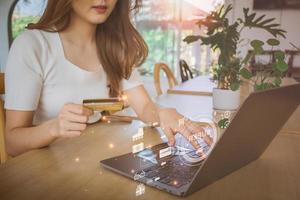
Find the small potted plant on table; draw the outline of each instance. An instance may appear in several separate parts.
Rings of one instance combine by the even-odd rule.
[[[285,38],[285,31],[278,28],[280,24],[273,23],[274,18],[269,19],[265,19],[265,14],[256,18],[256,13],[249,14],[249,8],[243,8],[244,17],[238,19],[231,24],[227,16],[233,8],[230,4],[228,7],[223,6],[218,10],[212,12],[206,17],[197,21],[197,25],[201,29],[205,28],[205,33],[201,35],[189,35],[184,40],[185,42],[190,43],[200,40],[203,45],[208,45],[215,51],[219,52],[218,64],[213,70],[214,74],[213,79],[217,81],[217,86],[213,91],[213,105],[215,109],[228,110],[234,110],[238,108],[240,96],[240,86],[241,82],[240,75],[248,78],[252,78],[252,75],[246,67],[251,57],[263,51],[261,43],[260,44],[255,40],[251,42],[252,46],[255,46],[257,51],[255,54],[248,54],[244,56],[244,58],[238,55],[237,50],[238,45],[244,39],[241,39],[241,32],[246,28],[254,28],[261,29],[269,33],[274,37],[281,36]]]
[[[274,48],[280,45],[280,41],[274,39],[270,39],[266,41],[268,45],[271,46],[272,55],[270,55],[270,60],[268,65],[264,65],[254,74],[245,67],[242,67],[240,71],[241,76],[249,81],[253,85],[254,91],[259,91],[273,88],[281,86],[283,76],[288,71],[288,65],[285,60],[285,54],[282,50],[277,50],[273,52]],[[263,47],[266,44],[260,40],[254,40],[250,43],[253,49],[248,53],[246,62],[257,55],[261,55],[265,51]]]

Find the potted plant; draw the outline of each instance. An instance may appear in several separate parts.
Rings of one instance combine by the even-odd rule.
[[[276,39],[270,39],[266,42],[271,48],[272,55],[269,56],[269,63],[266,65],[261,64],[262,67],[257,66],[259,70],[254,74],[250,72],[245,66],[241,68],[240,73],[242,77],[249,80],[250,84],[252,84],[255,91],[259,91],[267,89],[275,88],[280,86],[282,82],[282,78],[288,69],[288,65],[285,60],[285,54],[283,51],[279,50],[274,51],[274,49],[280,45],[280,41]],[[260,40],[254,40],[251,42],[252,50],[247,55],[244,62],[248,62],[252,58],[257,55],[261,55],[262,53],[266,51],[263,46],[266,44]]]
[[[280,50],[272,51],[281,44],[277,39],[269,39],[266,43],[271,46],[271,50],[269,56],[269,61],[267,64],[259,63],[255,64],[257,72],[253,73],[247,68],[245,66],[240,69],[240,74],[244,79],[249,80],[249,82],[253,87],[253,91],[259,91],[267,89],[275,88],[280,86],[282,82],[282,78],[288,69],[288,65],[285,60],[285,53]],[[260,40],[253,40],[251,43],[252,49],[247,55],[244,60],[245,63],[249,63],[247,62],[257,55],[261,55],[264,52],[268,52],[262,47],[266,44]],[[231,113],[228,113],[221,116],[222,120],[218,121],[218,126],[222,129],[227,128],[230,123],[230,119]]]
[[[256,18],[256,13],[249,14],[249,8],[243,8],[244,18],[238,18],[237,20],[230,24],[229,20],[227,16],[233,8],[230,4],[228,7],[222,6],[218,11],[213,11],[206,17],[197,21],[197,25],[201,29],[205,28],[205,33],[200,35],[189,35],[183,40],[189,44],[190,43],[200,40],[203,45],[208,45],[215,51],[219,52],[218,64],[213,70],[214,74],[213,79],[217,82],[217,86],[213,91],[213,104],[215,109],[228,110],[234,110],[238,108],[240,96],[240,86],[241,82],[240,75],[251,78],[249,72],[246,67],[249,61],[254,54],[248,54],[243,57],[238,55],[237,47],[243,40],[241,37],[241,32],[246,28],[254,28],[261,29],[269,33],[274,37],[281,36],[285,38],[285,31],[278,28],[280,24],[273,23],[274,18],[269,19],[265,19],[265,14]],[[255,50],[263,50],[256,40],[255,40],[250,43],[256,47]],[[256,54],[260,53],[257,51]]]

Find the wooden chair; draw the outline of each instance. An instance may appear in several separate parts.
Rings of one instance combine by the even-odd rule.
[[[287,77],[291,77],[295,74],[298,74],[295,76],[299,77],[300,71],[300,66],[295,66],[295,65],[294,61],[296,56],[299,56],[300,58],[300,51],[294,50],[286,50],[285,52],[288,57],[289,57],[288,61],[288,65],[289,67],[286,75]]]
[[[162,94],[162,91],[160,81],[160,71],[163,70],[167,76],[168,80],[169,88],[171,88],[178,84],[177,79],[176,81],[175,77],[170,69],[167,64],[161,63],[156,63],[154,67],[154,82],[156,90],[158,96]]]
[[[193,75],[191,70],[190,68],[186,62],[186,61],[182,59],[182,60],[179,61],[180,70],[181,78],[182,82],[184,82],[190,79],[193,79]]]
[[[4,102],[0,97],[0,162],[3,163],[7,160],[7,155],[5,145],[5,115]],[[5,92],[5,88],[4,81],[5,77],[4,73],[0,73],[0,95],[3,95]]]
[[[275,63],[275,57],[274,55],[276,51],[266,51],[262,54],[261,54],[254,56],[253,57],[250,61],[250,65],[249,67],[252,73],[255,74],[257,74],[256,73],[269,68],[272,69],[272,66],[270,62]],[[260,63],[260,61],[256,59],[261,56],[266,56],[267,58],[263,60],[271,60],[263,64],[264,63]],[[247,52],[250,53],[254,52],[251,50]]]
[[[300,56],[300,51],[294,50],[286,50],[285,53],[286,59],[287,57],[287,62],[289,67],[287,71],[284,75],[284,76],[291,77],[295,75],[297,73],[299,77],[300,71],[300,66],[295,66],[295,65],[294,61],[296,56]],[[268,68],[272,69],[272,65],[270,63],[262,64],[257,62],[256,60],[256,56],[269,56],[271,57],[270,62],[271,60],[273,64],[275,62],[275,58],[274,53],[275,55],[276,50],[272,51],[265,51],[264,54],[254,56],[250,62],[250,67],[251,71],[255,74],[255,73],[265,69]],[[249,52],[251,52],[250,50]]]

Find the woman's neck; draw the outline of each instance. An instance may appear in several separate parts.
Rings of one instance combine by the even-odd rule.
[[[84,46],[88,45],[93,44],[95,43],[96,35],[96,31],[97,25],[91,24],[80,18],[74,14],[72,17],[71,21],[67,29],[65,29],[62,33],[68,41],[76,45],[77,46]]]

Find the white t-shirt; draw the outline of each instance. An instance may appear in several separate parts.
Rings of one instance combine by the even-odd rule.
[[[36,111],[34,117],[33,124],[37,125],[45,121],[56,117],[65,103],[76,103],[81,104],[83,99],[100,98],[109,98],[109,92],[107,84],[106,74],[101,66],[99,71],[95,72],[87,71],[73,64],[65,58],[62,43],[58,33],[51,33],[39,30],[27,30],[18,37],[13,43],[10,50],[6,67],[5,82],[6,89],[5,94],[5,108],[10,110],[27,111]],[[122,79],[121,86],[124,91],[142,84],[137,70],[134,70],[129,80]]]

